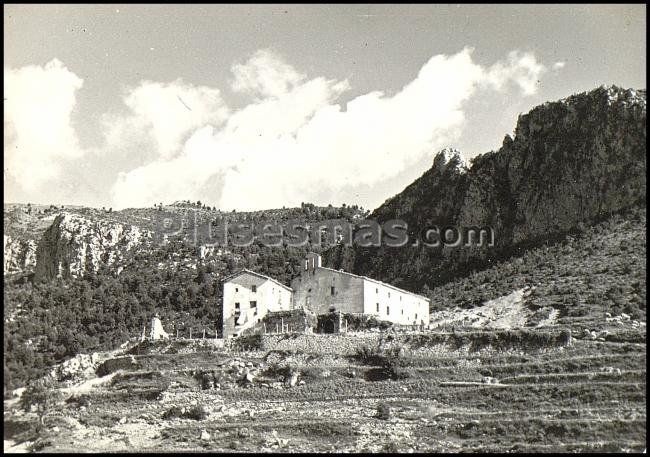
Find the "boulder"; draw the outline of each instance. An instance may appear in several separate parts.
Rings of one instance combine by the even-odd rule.
[[[122,357],[110,359],[105,361],[97,367],[96,374],[101,377],[105,376],[119,370],[136,370],[141,367],[139,362],[132,355],[127,357]]]
[[[293,372],[288,375],[285,381],[285,384],[289,387],[294,387],[298,382],[298,374],[297,372]]]

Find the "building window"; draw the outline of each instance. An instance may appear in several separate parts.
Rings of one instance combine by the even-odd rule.
[[[390,298],[390,292],[388,292],[388,298]]]
[[[386,308],[386,314],[389,315],[390,313],[390,308],[388,305]]]
[[[417,316],[418,316],[416,312],[415,314],[415,318],[417,321]]]
[[[240,304],[241,303],[237,302],[235,304],[235,310],[239,310],[240,308]]]
[[[257,306],[257,302],[255,301],[250,301],[250,307],[252,308],[256,308]]]
[[[402,301],[402,297],[400,294],[400,298],[399,296],[400,301]]]
[[[238,288],[235,288],[235,292],[238,292]]]
[[[254,293],[255,293],[257,289],[256,285],[252,285],[251,287],[251,291]]]
[[[335,288],[333,285],[331,288],[331,295],[335,295]]]
[[[376,311],[378,314],[380,310],[380,306],[378,302],[376,305]]]
[[[403,315],[404,315],[404,311],[402,308],[401,313]]]
[[[378,293],[378,288],[376,288],[376,293]]]

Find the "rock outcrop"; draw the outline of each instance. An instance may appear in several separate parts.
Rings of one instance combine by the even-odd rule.
[[[402,219],[408,223],[409,245],[399,248],[383,247],[363,248],[338,246],[325,254],[326,265],[381,279],[411,290],[421,290],[424,285],[433,286],[477,267],[480,263],[506,255],[518,247],[555,237],[572,230],[579,230],[612,214],[646,202],[646,91],[611,87],[602,87],[555,102],[544,104],[519,117],[513,138],[506,136],[500,149],[474,158],[469,168],[457,151],[445,150],[436,155],[431,169],[397,195],[375,210],[369,217],[381,223],[391,219]],[[412,246],[413,239],[421,239],[422,230],[433,226],[444,227],[449,225],[462,229],[470,227],[491,227],[495,233],[494,247],[436,247]]]
[[[45,232],[38,245],[36,253],[35,280],[50,279],[57,277],[67,278],[80,276],[89,271],[95,272],[103,265],[110,266],[123,259],[125,253],[144,242],[151,239],[151,233],[136,226],[123,224],[104,220],[91,220],[76,214],[64,212],[57,216],[52,224]]]
[[[15,273],[32,272],[36,264],[36,259],[37,241],[30,239],[27,240],[14,238],[4,234],[4,275]]]

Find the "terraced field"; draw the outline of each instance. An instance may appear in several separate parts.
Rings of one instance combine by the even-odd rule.
[[[17,404],[9,407],[10,421],[5,412],[5,438],[41,451],[90,450],[187,451],[191,450],[232,451],[399,452],[510,451],[520,452],[585,451],[644,451],[646,438],[645,371],[646,359],[645,334],[638,333],[639,342],[614,343],[574,339],[570,346],[530,351],[496,351],[438,350],[439,355],[427,357],[400,356],[391,361],[400,376],[381,376],[386,367],[381,364],[369,365],[354,357],[314,356],[304,365],[305,354],[268,355],[262,352],[231,352],[219,350],[181,354],[158,353],[156,348],[128,360],[132,365],[99,378],[91,388],[77,391],[69,388],[46,413],[20,412]],[[204,418],[175,417],[168,412],[174,409],[204,409]],[[291,365],[298,374],[292,387],[277,369]],[[203,373],[214,373],[220,382],[204,390],[200,378]],[[250,382],[244,381],[247,373],[252,373]]]

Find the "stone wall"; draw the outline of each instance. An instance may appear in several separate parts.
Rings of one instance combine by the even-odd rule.
[[[415,357],[429,357],[436,354],[454,352],[500,351],[515,350],[527,352],[550,349],[572,345],[570,330],[560,329],[549,331],[519,329],[482,332],[454,333],[422,333],[398,334],[391,332],[371,332],[340,334],[297,334],[255,335],[255,349],[265,351],[277,350],[282,351],[291,351],[315,354],[334,354],[343,356],[356,354],[360,347],[389,349],[396,346],[401,348],[404,355]]]
[[[275,335],[260,335],[261,339],[261,349],[266,351],[273,350],[278,350],[304,352],[315,354],[325,354],[352,355],[356,353],[357,349],[363,345],[374,346],[378,344],[380,336],[377,332],[363,335],[319,334],[297,334]]]

